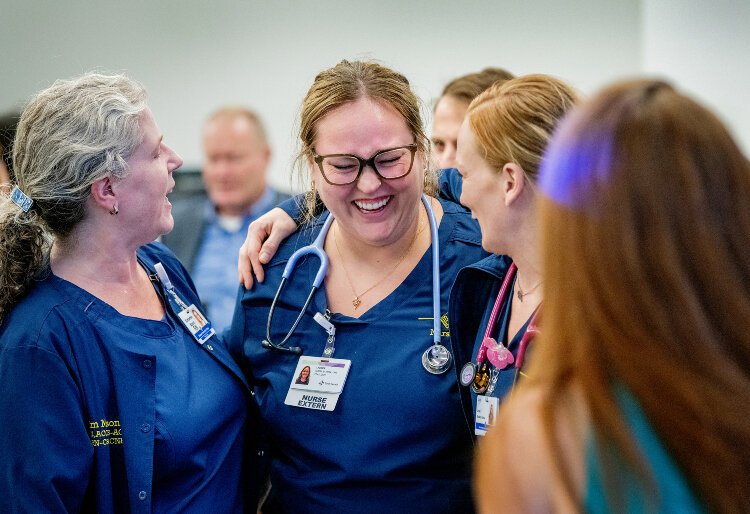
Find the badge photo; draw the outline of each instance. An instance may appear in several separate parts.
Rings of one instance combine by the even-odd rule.
[[[215,332],[211,324],[207,319],[193,303],[191,305],[179,312],[178,316],[186,327],[199,344],[204,344]]]
[[[334,410],[344,386],[351,364],[351,360],[341,359],[333,359],[303,356],[299,360],[291,379],[290,387],[285,400],[286,405],[310,409],[330,411]]]
[[[496,422],[499,405],[499,400],[497,397],[485,396],[477,396],[475,423],[475,435],[479,436],[483,436]]]

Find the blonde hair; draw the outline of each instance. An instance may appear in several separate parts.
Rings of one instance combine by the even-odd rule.
[[[505,69],[494,67],[488,67],[479,72],[471,73],[458,77],[450,81],[444,88],[440,96],[450,96],[464,102],[469,103],[481,93],[494,84],[498,82],[503,82],[514,78],[514,75]]]
[[[475,98],[470,105],[467,114],[470,126],[479,146],[484,153],[483,157],[488,164],[498,171],[507,163],[515,163],[521,166],[528,177],[535,182],[544,150],[558,122],[577,102],[577,94],[573,89],[562,81],[550,76],[539,74],[533,74],[514,78],[504,82],[495,84]]]
[[[564,123],[550,145],[539,185],[545,196],[541,205],[545,299],[543,328],[530,363],[528,384],[542,389],[544,396],[542,408],[546,438],[556,451],[559,477],[567,477],[553,433],[555,411],[573,386],[583,392],[602,454],[612,442],[639,475],[648,477],[647,456],[639,455],[617,399],[617,390],[623,388],[637,400],[654,430],[697,494],[712,512],[739,512],[748,508],[747,473],[750,468],[750,423],[746,411],[750,401],[750,191],[750,165],[717,117],[663,82],[636,81],[610,86]],[[617,469],[609,469],[604,481],[617,493]]]
[[[0,200],[0,320],[26,292],[39,272],[46,267],[49,246],[53,236],[66,237],[85,216],[85,205],[93,182],[109,174],[118,179],[124,178],[128,171],[127,160],[143,139],[138,118],[146,108],[146,93],[141,85],[123,75],[103,75],[91,73],[70,80],[59,80],[32,98],[21,115],[13,148],[13,162],[17,185],[33,202],[30,211],[24,212],[4,194]]]
[[[395,109],[403,118],[415,140],[419,151],[426,157],[429,150],[429,141],[425,133],[421,113],[421,105],[418,98],[411,89],[409,82],[402,74],[375,62],[367,61],[350,61],[344,60],[335,66],[319,73],[314,80],[303,101],[300,117],[299,139],[301,147],[296,161],[300,168],[304,168],[307,162],[312,158],[317,134],[317,125],[322,118],[335,109],[364,97],[384,101]],[[305,196],[305,203],[303,213],[307,222],[319,211],[321,204],[313,188]],[[437,189],[437,176],[425,168],[425,192],[434,195]],[[430,162],[425,157],[424,162]]]

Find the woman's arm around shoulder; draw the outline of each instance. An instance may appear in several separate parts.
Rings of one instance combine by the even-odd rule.
[[[280,244],[296,230],[301,222],[301,205],[304,195],[298,195],[283,202],[251,223],[249,227],[245,241],[240,249],[238,257],[238,273],[240,282],[248,289],[253,286],[253,275],[257,281],[261,282],[265,279],[264,265],[270,261],[277,251]],[[445,200],[459,205],[462,188],[462,178],[456,168],[440,170],[438,184],[440,197]]]

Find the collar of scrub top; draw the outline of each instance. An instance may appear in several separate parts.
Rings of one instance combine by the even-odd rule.
[[[479,364],[486,362],[488,346],[484,343],[490,339],[496,328],[499,312],[502,306],[510,293],[510,285],[516,275],[517,267],[513,262],[509,268],[505,276],[499,292],[497,296],[483,337],[483,341],[477,353],[476,362]],[[514,363],[514,367],[518,370],[522,368],[527,348],[533,337],[539,333],[536,321],[540,309],[539,306],[533,312],[526,329],[519,344]]]
[[[282,278],[269,310],[266,328],[266,337],[261,343],[264,348],[298,355],[302,355],[303,351],[301,347],[297,346],[287,347],[286,345],[305,313],[316,291],[321,285],[327,273],[329,260],[324,250],[325,238],[334,219],[334,215],[330,212],[320,232],[311,245],[300,248],[291,255],[282,274]],[[291,276],[299,258],[312,253],[319,258],[319,268],[312,285],[311,290],[304,304],[291,327],[280,343],[274,343],[271,338],[271,330],[272,320],[276,304],[287,281]],[[439,244],[437,223],[428,197],[424,193],[421,199],[427,213],[430,224],[432,253],[432,280],[433,326],[433,343],[424,353],[422,357],[422,364],[427,371],[433,374],[441,374],[449,369],[452,359],[449,350],[441,344],[440,317],[440,299]]]

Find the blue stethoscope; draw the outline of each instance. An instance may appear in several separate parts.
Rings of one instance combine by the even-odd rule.
[[[269,310],[266,328],[266,337],[261,343],[264,348],[299,355],[303,354],[302,348],[298,346],[285,346],[294,332],[305,313],[315,293],[320,287],[327,273],[329,260],[323,248],[326,236],[334,219],[333,214],[329,214],[320,232],[311,245],[300,248],[291,255],[282,274],[282,278]],[[299,258],[312,253],[319,258],[319,268],[312,285],[311,290],[296,319],[280,343],[273,343],[270,335],[273,315],[277,302],[286,283],[290,278]],[[432,374],[442,374],[450,368],[452,360],[451,352],[441,342],[440,317],[440,295],[439,244],[437,223],[428,197],[423,194],[422,201],[427,213],[430,225],[432,254],[433,343],[422,355],[422,364],[426,371]]]

